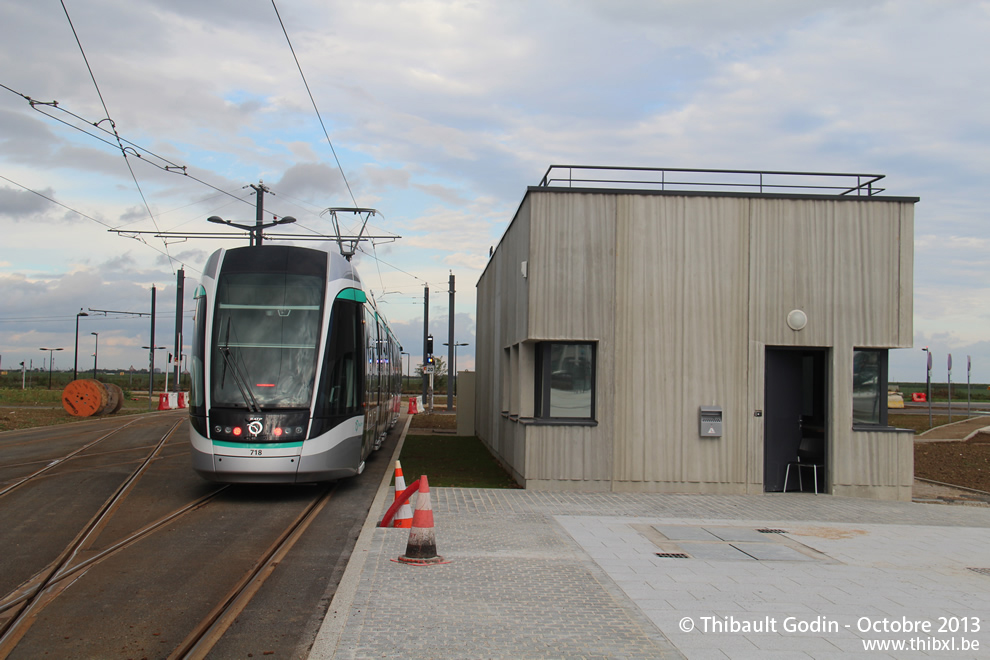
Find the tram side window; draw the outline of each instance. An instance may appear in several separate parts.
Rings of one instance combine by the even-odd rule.
[[[190,367],[191,375],[190,398],[189,406],[194,409],[203,407],[205,403],[205,346],[207,301],[205,291],[201,285],[195,293],[195,308],[192,356]]]
[[[326,354],[324,373],[328,385],[325,415],[329,416],[354,414],[360,411],[360,392],[362,384],[360,377],[362,344],[361,321],[361,304],[338,299],[334,304],[331,317],[331,334]]]
[[[375,406],[378,402],[379,380],[379,353],[378,328],[375,316],[371,309],[365,309],[366,349],[366,381],[367,401],[369,406]]]

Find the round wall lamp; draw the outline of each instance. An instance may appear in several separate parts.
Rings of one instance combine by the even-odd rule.
[[[787,324],[793,331],[799,331],[805,328],[807,324],[807,315],[803,310],[795,309],[790,312],[787,316]]]

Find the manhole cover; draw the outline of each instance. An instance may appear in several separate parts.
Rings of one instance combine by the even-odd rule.
[[[788,531],[781,529],[761,528],[756,530],[757,532],[765,534],[786,534]]]
[[[690,558],[688,554],[682,553],[655,553],[657,557],[665,558],[686,559]]]

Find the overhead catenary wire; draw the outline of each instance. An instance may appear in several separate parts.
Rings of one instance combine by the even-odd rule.
[[[358,246],[357,250],[363,254],[395,270],[411,277],[427,286],[430,286],[429,282],[390,263],[380,259],[376,256],[368,253],[362,248]]]
[[[111,225],[60,202],[42,193],[0,174],[0,178],[8,182],[63,208],[84,218],[96,223],[113,231],[114,229]],[[170,257],[167,253],[150,244],[138,237],[129,237],[140,242],[159,253],[176,261],[184,267],[199,273],[203,272],[177,258]]]
[[[112,136],[112,132],[64,108],[55,101],[49,102],[39,102],[4,85],[0,84],[4,88],[29,100],[33,109],[52,119],[92,137],[114,148],[120,148],[111,141],[87,130],[89,126]],[[253,206],[253,203],[188,172],[188,166],[177,164],[144,147],[122,137],[118,138],[129,146],[125,149],[144,162],[169,173],[176,174],[186,177],[233,199]],[[86,124],[86,129],[69,122],[44,110],[44,108],[52,108],[70,116]]]
[[[328,144],[344,183],[355,209],[360,207],[355,197],[333,144],[299,60],[277,6],[275,0],[271,0],[273,8],[302,80]],[[375,260],[383,290],[385,289],[380,267],[381,260],[378,258],[375,244],[372,240],[373,254],[369,254],[357,245],[358,250]],[[397,270],[418,279],[405,271],[392,266]],[[362,234],[365,229],[362,225]]]
[[[111,116],[81,42],[64,1],[60,0],[60,2],[70,27],[100,100],[102,106],[106,114],[106,118],[112,129],[120,150],[134,183],[151,220],[158,231],[157,222],[139,182],[127,156],[127,151],[117,132],[116,126]],[[168,243],[163,240],[163,245],[165,249],[165,253],[169,260],[170,267],[175,275],[174,261],[168,250]]]
[[[159,212],[157,216],[161,219],[163,216],[195,206],[205,204],[225,195],[230,195],[226,192],[218,192],[198,200],[169,210]],[[235,196],[218,206],[212,206],[209,211],[205,211],[195,217],[183,221],[176,227],[201,218],[202,215],[210,215],[237,202],[243,202],[252,203],[247,200],[248,194],[245,194],[240,197]],[[129,226],[142,220],[136,220],[129,223],[121,224],[116,226],[117,229]]]
[[[63,0],[60,0],[104,110],[107,116],[96,122],[90,121],[60,106],[56,101],[40,102],[1,83],[0,87],[20,96],[31,104],[33,109],[67,126],[85,133],[120,151],[123,156],[157,234],[162,234],[158,221],[151,209],[133,170],[128,156],[133,155],[167,172],[181,174],[250,206],[250,201],[234,195],[190,174],[185,166],[173,162],[120,136],[114,123],[78,35]],[[271,1],[274,10],[337,166],[352,202],[357,208],[357,202],[306,77],[274,0]],[[115,227],[45,197],[51,201],[119,233],[122,236],[140,241],[168,258],[171,265],[175,261],[168,249],[169,242],[162,236],[164,251],[156,248],[139,236],[145,232],[118,231],[126,224]],[[426,281],[387,262],[382,262],[379,258],[373,241],[372,253],[362,249],[361,253],[375,260],[383,290],[384,286],[380,265],[381,263],[420,282]],[[298,222],[296,227],[316,237],[323,233]],[[64,115],[84,124],[85,128],[65,120]],[[105,120],[113,130],[109,130],[102,125]],[[36,194],[40,193],[21,186]]]
[[[112,229],[112,225],[103,221],[83,213],[56,200],[38,191],[32,189],[5,176],[0,175],[0,179],[5,181],[52,203],[62,207],[85,218],[103,226]]]
[[[238,196],[190,173],[187,166],[178,164],[99,125],[102,122],[93,122],[65,108],[56,101],[39,101],[24,93],[14,89],[0,82],[0,87],[28,102],[35,111],[68,127],[83,133],[118,150],[120,146],[115,139],[127,145],[126,151],[146,163],[166,172],[183,176],[214,190],[220,194],[226,195],[237,201],[253,206],[253,202]],[[84,126],[74,124],[48,110],[57,111],[81,122]],[[91,128],[110,136],[114,136],[115,140],[110,140],[92,131]]]
[[[0,323],[23,323],[27,322],[36,323],[63,323],[70,322],[75,318],[75,314],[70,316],[28,316],[0,317]],[[128,316],[121,312],[112,312],[108,314],[99,316],[101,320],[111,321],[120,320],[140,320],[143,324],[144,321],[136,318],[132,315]],[[156,317],[174,318],[174,310],[156,310]],[[191,311],[182,313],[182,318],[187,319],[191,319],[195,316],[194,312]]]
[[[359,207],[342,166],[334,148],[328,132],[298,58],[293,47],[286,28],[279,13],[275,0],[272,0],[272,5],[297,67],[327,141],[335,160],[354,207]]]

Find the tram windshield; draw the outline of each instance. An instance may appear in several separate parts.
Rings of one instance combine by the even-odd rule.
[[[220,276],[217,289],[211,364],[211,405],[223,407],[245,407],[250,410],[269,408],[309,408],[312,397],[322,317],[323,277],[286,273],[227,273]]]

